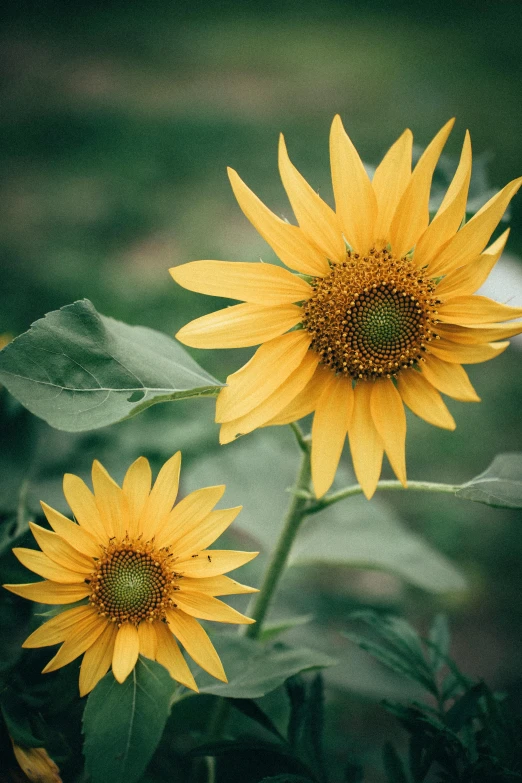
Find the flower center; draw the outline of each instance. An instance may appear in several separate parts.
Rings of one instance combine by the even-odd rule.
[[[168,554],[153,551],[150,545],[126,541],[120,542],[112,542],[106,550],[90,580],[91,593],[90,602],[95,605],[100,613],[116,623],[131,622],[137,624],[143,620],[162,619],[165,608],[173,603],[168,596],[175,574],[167,568]]]
[[[380,251],[373,250],[364,258],[349,251],[345,262],[331,264],[331,273],[323,278],[315,278],[312,283],[314,294],[304,306],[303,326],[312,336],[311,349],[320,354],[322,363],[337,373],[343,373],[356,379],[365,379],[395,376],[399,371],[413,366],[421,360],[427,343],[437,337],[432,328],[436,323],[436,307],[439,302],[434,296],[435,283],[424,277],[409,258],[396,259],[386,248]]]

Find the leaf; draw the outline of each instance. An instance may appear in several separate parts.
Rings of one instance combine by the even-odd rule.
[[[484,472],[465,484],[456,491],[457,497],[485,504],[490,506],[502,508],[522,508],[522,453],[502,453],[496,456],[491,464]]]
[[[392,744],[388,742],[385,745],[383,751],[383,763],[389,783],[408,783],[408,777],[404,768],[402,761],[397,752]]]
[[[199,691],[229,698],[250,699],[261,697],[280,686],[290,677],[300,672],[334,665],[336,661],[324,653],[304,648],[296,649],[278,644],[272,645],[265,645],[253,640],[230,634],[220,633],[213,638],[229,680],[227,684],[218,682],[205,673],[198,677]]]
[[[26,408],[58,429],[73,431],[90,430],[115,423],[138,413],[155,403],[187,398],[217,395],[221,385],[202,369],[177,342],[165,335],[145,327],[131,326],[99,314],[89,300],[81,300],[50,313],[33,324],[29,330],[14,340],[0,352],[0,381]]]
[[[431,644],[428,649],[429,659],[434,672],[439,672],[444,666],[449,652],[451,637],[447,617],[443,614],[439,613],[435,617],[429,632],[429,640]]]
[[[300,775],[295,775],[290,773],[286,774],[284,773],[282,774],[263,778],[259,783],[311,783],[311,779]]]
[[[309,614],[270,623],[265,623],[259,639],[264,642],[271,640],[288,630],[305,625],[313,620],[314,616]]]
[[[230,699],[230,704],[236,709],[244,715],[256,722],[268,731],[276,736],[281,742],[287,742],[281,734],[269,716],[258,706],[256,702],[250,699],[236,699]]]
[[[45,741],[40,737],[35,736],[30,720],[31,714],[31,710],[17,695],[9,686],[2,693],[0,704],[0,709],[6,725],[8,733],[16,744],[29,748],[42,747]]]
[[[423,539],[407,529],[389,508],[372,500],[370,504],[365,498],[351,498],[349,508],[339,504],[316,514],[313,519],[300,533],[295,543],[291,557],[291,565],[298,566],[320,563],[356,568],[368,568],[389,571],[417,586],[435,593],[463,590],[466,585],[465,580],[453,564],[426,543]]]
[[[140,656],[135,668],[123,684],[118,684],[111,671],[102,679],[88,698],[83,719],[83,731],[85,735],[84,752],[87,770],[94,783],[133,783],[141,777],[159,742],[169,714],[170,701],[176,685],[164,667]]]
[[[319,672],[308,685],[302,677],[298,676],[292,677],[287,681],[286,686],[291,706],[291,711],[288,729],[288,741],[302,759],[306,760],[308,765],[315,773],[318,780],[325,780],[324,757],[322,741],[324,722],[324,692],[322,676]]]

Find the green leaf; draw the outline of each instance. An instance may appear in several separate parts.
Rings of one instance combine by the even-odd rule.
[[[123,684],[118,684],[110,671],[100,682],[88,698],[83,719],[83,731],[85,735],[84,752],[87,770],[93,783],[133,783],[141,777],[159,742],[169,714],[170,701],[176,685],[164,667],[140,656],[135,668]]]
[[[89,300],[81,300],[50,313],[33,324],[30,329],[6,346],[0,353],[0,381],[26,408],[58,429],[70,431],[84,431],[106,426],[136,414],[155,403],[194,397],[217,395],[221,384],[202,369],[177,342],[165,335],[145,327],[131,326],[99,314]]]
[[[504,453],[496,456],[491,464],[484,472],[465,484],[455,492],[457,497],[485,504],[490,506],[504,508],[522,508],[522,453]]]
[[[451,637],[447,617],[443,614],[436,614],[429,633],[429,640],[431,644],[428,649],[429,658],[433,671],[437,672],[444,667],[449,652]]]
[[[230,704],[241,713],[257,723],[274,735],[282,742],[287,742],[281,734],[269,716],[260,708],[256,702],[250,699],[237,699],[230,699]]]
[[[272,640],[287,630],[306,625],[314,619],[314,615],[308,614],[310,615],[303,615],[278,621],[271,623],[265,623],[259,639],[264,642]]]
[[[404,768],[402,761],[394,747],[391,743],[386,743],[383,750],[383,763],[389,783],[409,783],[409,779]]]
[[[0,704],[0,709],[6,725],[8,733],[16,744],[26,747],[42,747],[45,741],[40,737],[36,736],[32,727],[30,719],[32,710],[24,703],[9,686],[2,693]]]
[[[406,528],[389,508],[373,499],[370,504],[365,498],[353,497],[347,507],[340,503],[317,514],[300,533],[294,545],[290,565],[304,565],[320,563],[356,568],[366,568],[390,571],[416,586],[435,593],[463,590],[467,584],[455,566],[417,535]]]
[[[223,633],[214,636],[213,640],[220,656],[229,681],[225,684],[218,682],[205,673],[198,677],[198,686],[201,692],[222,696],[228,698],[251,699],[261,697],[282,685],[286,679],[300,672],[334,665],[336,661],[324,653],[304,648],[294,649],[279,644],[267,645],[242,637]]]

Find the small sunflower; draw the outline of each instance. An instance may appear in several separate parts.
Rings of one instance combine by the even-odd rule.
[[[273,214],[244,183],[235,171],[228,170],[233,191],[245,215],[292,273],[280,267],[262,263],[196,261],[170,269],[173,279],[189,290],[245,302],[192,321],[176,334],[183,343],[197,348],[227,348],[261,345],[248,364],[230,376],[217,401],[216,420],[221,424],[220,441],[226,443],[261,426],[291,423],[315,411],[312,428],[312,475],[316,496],[322,496],[332,484],[345,440],[348,434],[355,473],[368,499],[373,495],[379,478],[385,452],[398,479],[406,486],[405,442],[406,422],[404,404],[429,423],[452,430],[456,425],[439,392],[462,401],[480,401],[462,365],[492,359],[507,347],[506,339],[522,331],[522,323],[501,323],[522,316],[522,310],[473,294],[483,284],[506,245],[508,230],[485,249],[507,206],[522,183],[522,177],[507,185],[464,224],[471,169],[471,142],[466,132],[459,165],[434,219],[429,221],[429,198],[433,172],[454,121],[448,122],[433,139],[412,171],[412,133],[407,129],[387,152],[371,181],[338,115],[332,123],[330,146],[335,212],[315,192],[291,163],[282,135],[278,154],[281,178],[299,225],[293,226]]]
[[[60,613],[43,624],[25,640],[23,647],[33,648],[62,644],[43,672],[52,672],[83,654],[79,682],[81,696],[91,691],[112,665],[113,674],[120,684],[132,672],[140,653],[164,666],[174,679],[197,692],[196,682],[176,642],[176,638],[199,666],[218,679],[226,682],[226,676],[215,648],[197,619],[247,625],[253,621],[215,597],[257,591],[223,575],[253,559],[258,553],[207,549],[237,516],[241,508],[213,509],[224,493],[225,486],[208,487],[194,491],[176,504],[181,460],[180,451],[163,465],[151,490],[151,465],[141,456],[127,471],[121,489],[97,460],[92,465],[93,494],[79,476],[64,475],[64,493],[77,521],[73,522],[42,502],[43,511],[54,533],[33,523],[29,524],[41,551],[19,547],[12,550],[22,564],[46,580],[35,583],[3,585],[12,593],[43,604],[83,603]]]

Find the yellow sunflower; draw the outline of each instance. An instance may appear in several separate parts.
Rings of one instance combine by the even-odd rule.
[[[245,301],[190,322],[177,333],[178,340],[197,348],[228,348],[261,345],[248,364],[230,376],[217,401],[216,419],[221,425],[220,441],[226,443],[261,426],[287,424],[315,411],[312,428],[312,478],[318,498],[331,486],[347,434],[355,472],[368,499],[375,492],[385,451],[397,477],[406,486],[405,446],[406,420],[403,403],[429,423],[452,430],[456,425],[439,392],[462,401],[479,401],[462,365],[492,359],[507,347],[505,339],[522,331],[522,323],[507,325],[501,322],[522,316],[521,310],[473,294],[483,284],[506,244],[507,231],[484,250],[510,200],[522,184],[522,177],[508,184],[463,225],[471,170],[471,142],[466,133],[459,165],[435,217],[429,222],[429,201],[432,175],[454,120],[447,123],[433,139],[412,171],[412,133],[407,129],[387,152],[371,181],[338,115],[332,123],[330,146],[335,212],[314,191],[290,161],[282,135],[280,140],[279,163],[281,178],[299,225],[294,227],[273,214],[244,183],[235,171],[228,170],[233,191],[245,215],[292,273],[280,267],[263,263],[196,261],[170,269],[174,281],[196,292]]]
[[[79,476],[64,475],[64,494],[77,522],[72,521],[42,502],[44,512],[53,532],[31,523],[30,527],[41,551],[19,547],[12,550],[22,564],[46,580],[34,583],[3,585],[12,593],[43,604],[82,603],[49,619],[25,640],[23,647],[32,648],[62,644],[43,672],[55,671],[84,653],[79,680],[81,696],[91,691],[112,665],[113,674],[120,684],[132,672],[140,653],[164,666],[175,680],[196,691],[197,685],[174,637],[201,668],[226,683],[225,673],[215,648],[197,619],[244,624],[254,622],[215,597],[257,591],[223,575],[253,559],[258,553],[207,549],[237,516],[241,508],[213,509],[224,493],[225,486],[208,487],[194,491],[176,504],[181,460],[180,451],[163,465],[152,488],[150,463],[141,456],[127,471],[121,489],[97,460],[92,465],[93,494]]]

